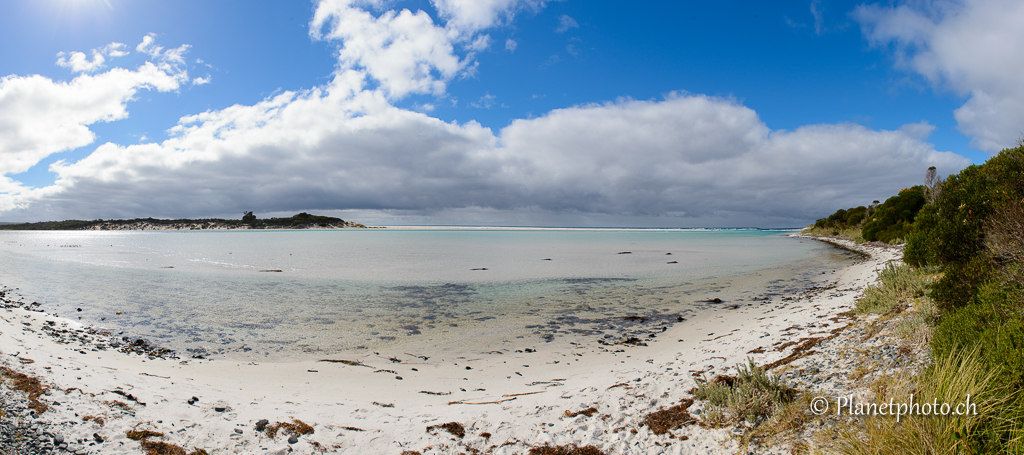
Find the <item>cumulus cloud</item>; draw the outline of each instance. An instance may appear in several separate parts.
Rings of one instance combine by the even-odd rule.
[[[354,0],[323,0],[318,4],[310,25],[310,33],[313,38],[340,41],[338,59],[342,69],[360,69],[379,82],[381,87],[392,97],[400,98],[413,93],[426,93],[440,95],[446,91],[446,82],[467,66],[468,60],[462,60],[455,54],[454,39],[445,29],[434,24],[433,20],[426,12],[420,11],[414,13],[407,9],[399,12],[387,11],[378,17],[356,6]]]
[[[509,51],[510,52],[514,52],[519,44],[514,40],[510,38],[508,40],[507,38],[505,45],[505,49]]]
[[[436,7],[441,17],[447,21],[448,27],[463,33],[471,33],[492,27],[501,23],[509,23],[517,12],[525,9],[535,11],[541,9],[545,4],[546,0],[431,0],[432,4]]]
[[[939,152],[925,141],[933,126],[921,123],[886,132],[849,124],[810,125],[790,131],[771,131],[751,109],[734,100],[675,92],[659,100],[621,100],[558,109],[534,118],[519,119],[497,132],[473,122],[446,122],[426,114],[434,105],[414,103],[415,111],[395,107],[394,100],[417,92],[444,96],[447,82],[476,68],[473,54],[487,48],[491,38],[480,31],[510,19],[513,13],[544,2],[500,0],[435,0],[446,26],[439,26],[426,12],[384,11],[385,0],[322,0],[310,23],[311,37],[336,42],[339,65],[330,83],[308,90],[283,92],[250,106],[243,105],[182,117],[163,143],[101,144],[79,162],[58,161],[48,168],[58,176],[51,187],[27,188],[7,177],[0,178],[0,213],[16,218],[49,219],[152,216],[169,217],[215,216],[247,210],[269,213],[302,210],[347,210],[461,220],[483,216],[529,224],[530,220],[601,219],[624,225],[643,218],[644,224],[699,225],[794,225],[830,213],[838,206],[861,205],[921,180],[925,169],[933,164],[943,172],[956,172],[969,161],[949,152]],[[148,34],[135,49],[151,59],[134,71],[117,68],[64,83],[37,76],[4,78],[0,84],[0,164],[6,175],[25,170],[50,154],[91,143],[95,139],[87,125],[125,117],[126,103],[138,89],[174,90],[192,80],[184,71],[187,46],[166,50]],[[475,104],[490,107],[496,98],[487,93]],[[564,30],[578,26],[573,18],[562,16]]]
[[[155,45],[155,33],[150,33],[144,36],[142,41],[136,47],[136,51],[142,53],[150,54],[152,56],[160,55],[159,54],[162,49],[162,47]]]
[[[139,90],[173,91],[189,79],[183,68],[158,60],[145,62],[134,70],[115,68],[99,74],[82,74],[67,82],[55,81],[42,76],[8,76],[0,79],[0,173],[7,175],[24,172],[49,155],[87,145],[93,142],[95,135],[87,126],[99,122],[107,122],[125,118],[127,114],[126,106]],[[123,46],[115,43],[108,46],[92,61],[91,65],[103,64],[100,55],[118,53]],[[78,53],[69,53],[65,64],[74,67]],[[89,70],[79,67],[80,72]]]
[[[93,72],[103,67],[107,57],[115,58],[129,54],[123,50],[126,46],[122,43],[113,42],[101,48],[91,50],[92,60],[89,59],[84,52],[61,52],[57,54],[58,57],[57,64],[62,67],[68,68],[75,72]]]
[[[50,168],[59,175],[55,186],[0,200],[2,207],[34,205],[69,216],[196,216],[254,210],[265,212],[297,210],[357,210],[426,214],[443,218],[471,212],[548,216],[650,217],[675,220],[674,225],[692,225],[710,217],[753,226],[765,219],[809,220],[842,206],[864,204],[920,180],[928,165],[952,172],[968,164],[961,156],[938,152],[920,138],[929,125],[912,125],[905,131],[875,131],[856,125],[814,125],[791,131],[770,131],[752,110],[732,100],[676,93],[660,101],[625,100],[556,110],[538,118],[517,120],[496,134],[474,122],[455,124],[392,106],[382,91],[366,89],[362,75],[351,69],[338,75],[330,86],[302,92],[286,92],[252,106],[238,106],[186,117],[172,131],[174,136],[160,144],[104,145],[77,163],[59,162]]]
[[[804,127],[791,132],[768,130],[753,110],[729,100],[700,96],[673,95],[661,102],[625,100],[614,103],[557,110],[537,119],[518,120],[501,132],[502,143],[530,163],[518,180],[530,182],[527,186],[538,189],[536,197],[543,198],[545,206],[592,212],[638,215],[678,214],[688,217],[704,217],[723,212],[808,219],[839,206],[863,204],[865,199],[884,196],[919,179],[929,165],[953,172],[969,163],[953,153],[939,153],[919,138],[901,131],[873,131],[857,125],[820,125]]]
[[[1012,0],[967,0],[960,2],[933,0],[890,6],[869,5],[857,7],[852,16],[861,23],[863,33],[873,44],[891,49],[898,67],[919,73],[938,88],[948,89],[969,99],[954,112],[959,130],[972,138],[972,146],[992,153],[1014,144],[1024,126],[1024,82],[1019,76],[1024,70],[1024,61],[1014,57],[1024,53],[1024,30],[1019,25],[1024,19],[1024,3]]]
[[[84,52],[72,52],[68,53],[64,52],[58,53],[57,65],[68,68],[75,72],[92,72],[102,67],[106,59],[98,51],[94,50],[92,52],[93,57],[91,62]]]

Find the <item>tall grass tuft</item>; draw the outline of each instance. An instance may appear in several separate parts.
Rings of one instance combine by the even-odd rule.
[[[865,291],[864,297],[856,302],[856,313],[887,313],[901,303],[908,303],[911,299],[924,296],[929,280],[925,274],[906,264],[896,265],[889,263],[879,274],[881,284],[876,286],[869,286]]]
[[[955,352],[939,359],[915,381],[897,381],[889,386],[875,388],[880,392],[874,399],[875,403],[888,403],[890,399],[897,403],[907,403],[913,393],[915,403],[948,403],[952,406],[949,415],[904,415],[898,423],[892,415],[865,416],[859,428],[842,430],[833,448],[835,452],[845,454],[907,455],[924,454],[990,453],[994,450],[1020,453],[1024,448],[1022,425],[1024,413],[1020,405],[1020,391],[1007,384],[996,380],[997,374],[985,367],[979,356],[979,349]],[[966,402],[968,398],[975,408],[966,408],[966,415],[953,415],[957,404]]]

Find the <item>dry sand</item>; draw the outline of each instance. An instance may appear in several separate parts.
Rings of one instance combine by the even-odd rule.
[[[537,445],[593,445],[608,454],[733,453],[737,448],[733,430],[689,426],[658,436],[641,424],[647,414],[687,398],[696,378],[724,374],[750,356],[759,366],[792,357],[802,338],[823,337],[847,324],[842,316],[887,261],[900,260],[901,250],[848,243],[844,246],[870,255],[845,269],[823,271],[829,285],[763,302],[740,302],[738,309],[728,303],[671,327],[645,346],[623,347],[558,342],[541,346],[537,352],[494,351],[454,358],[439,353],[389,352],[333,358],[344,362],[247,363],[229,360],[163,359],[102,349],[73,321],[19,308],[0,309],[0,364],[39,378],[52,387],[41,400],[51,408],[36,419],[45,433],[58,434],[80,453],[142,453],[140,443],[125,436],[130,429],[149,429],[165,436],[149,438],[211,453],[319,453],[400,454],[404,452],[524,454]],[[270,423],[302,421],[314,429],[291,444],[286,430],[272,438],[254,428],[264,418]],[[45,324],[66,339],[86,340],[62,343],[42,331]],[[460,437],[437,425],[458,422],[465,433]],[[593,407],[597,412],[566,416]],[[5,418],[34,419],[29,415],[9,415]]]

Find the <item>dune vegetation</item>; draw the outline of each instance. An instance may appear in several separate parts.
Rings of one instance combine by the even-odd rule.
[[[905,244],[904,264],[890,266],[880,272],[880,285],[869,288],[857,305],[857,312],[887,314],[907,310],[901,331],[909,335],[923,333],[932,354],[932,365],[915,377],[895,379],[881,388],[883,397],[916,394],[922,399],[955,402],[969,395],[978,403],[977,414],[958,416],[910,416],[900,422],[884,417],[867,417],[857,426],[845,430],[836,441],[838,453],[906,454],[911,453],[1024,453],[1024,334],[1024,144],[1004,150],[981,165],[973,165],[943,181],[930,168],[925,184],[904,190],[880,204],[842,210],[813,224],[804,233]]]

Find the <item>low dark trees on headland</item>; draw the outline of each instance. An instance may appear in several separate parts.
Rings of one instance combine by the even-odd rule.
[[[241,219],[168,219],[140,218],[124,220],[104,220],[100,219],[91,221],[73,220],[0,225],[0,229],[9,230],[112,230],[157,229],[277,229],[334,228],[366,228],[364,225],[334,217],[313,215],[303,212],[287,218],[277,218],[259,219],[250,211],[246,211]]]
[[[881,204],[876,201],[869,207],[862,206],[848,209],[841,209],[828,217],[816,220],[815,227],[823,230],[825,234],[837,235],[844,230],[859,228],[863,240],[870,241],[880,241],[888,243],[902,243],[911,232],[913,223],[918,213],[926,203],[924,186],[915,186],[900,190],[899,194],[891,197]]]

